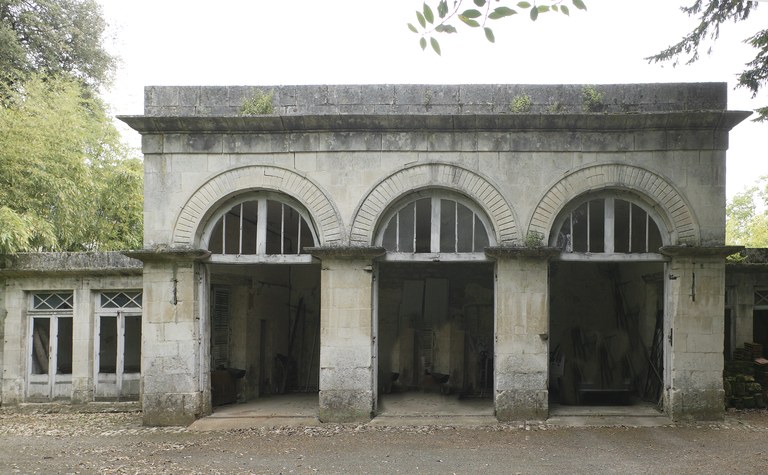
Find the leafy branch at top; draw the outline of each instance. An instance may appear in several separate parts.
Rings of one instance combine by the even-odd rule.
[[[521,12],[528,11],[528,17],[535,22],[541,13],[558,12],[566,15],[570,15],[570,10],[565,0],[546,0],[542,5],[535,2],[521,1],[517,2],[500,0],[472,0],[473,7],[465,8],[465,0],[453,0],[451,7],[447,0],[439,0],[435,7],[424,1],[422,9],[416,11],[417,24],[407,23],[408,28],[414,33],[420,35],[419,43],[423,51],[429,44],[434,52],[441,55],[441,48],[435,35],[457,33],[456,24],[472,28],[482,29],[487,40],[491,43],[495,43],[495,35],[489,22],[513,16]],[[570,0],[573,6],[581,10],[586,10],[586,6],[583,0]]]
[[[673,65],[679,65],[682,56],[687,65],[694,63],[700,58],[699,48],[705,47],[708,54],[712,51],[712,46],[706,44],[719,38],[721,24],[731,22],[736,23],[747,20],[758,4],[753,0],[695,0],[691,6],[680,8],[686,15],[698,17],[699,24],[677,43],[646,59],[654,63],[671,61]],[[768,29],[762,29],[749,38],[743,41],[757,50],[755,58],[746,64],[747,69],[738,75],[737,87],[744,87],[751,91],[754,98],[760,89],[768,83]],[[768,106],[756,109],[759,115],[756,121],[768,121]]]

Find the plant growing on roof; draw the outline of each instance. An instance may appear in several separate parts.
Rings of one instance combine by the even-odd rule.
[[[515,96],[509,106],[509,108],[512,113],[526,113],[530,112],[532,106],[532,102],[531,98],[526,94]]]
[[[604,93],[598,91],[594,86],[587,85],[582,87],[582,104],[584,112],[601,112],[604,107],[603,101],[604,97]]]
[[[267,115],[274,114],[275,109],[273,103],[274,91],[265,92],[267,91],[258,90],[249,98],[245,99],[240,108],[240,115],[246,116],[261,115]]]

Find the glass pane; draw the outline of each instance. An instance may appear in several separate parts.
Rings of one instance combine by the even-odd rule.
[[[252,255],[257,253],[257,234],[258,212],[258,201],[250,201],[243,204],[243,216],[242,255]]]
[[[307,221],[302,218],[301,223],[301,228],[300,232],[301,236],[301,246],[300,253],[305,253],[304,249],[308,247],[312,247],[316,245],[315,244],[311,229]]]
[[[440,252],[456,252],[456,208],[457,202],[450,200],[441,200],[440,221]]]
[[[629,252],[629,225],[630,203],[623,200],[617,199],[615,200],[614,221],[614,251],[617,253],[625,253]]]
[[[406,252],[411,253],[415,252],[414,243],[414,211],[416,206],[415,203],[410,203],[402,209],[399,213],[399,252]]]
[[[222,231],[223,221],[221,218],[215,225],[212,231],[209,241],[208,245],[208,249],[211,253],[216,254],[223,254],[222,241]]]
[[[33,323],[32,358],[32,363],[31,374],[47,374],[49,366],[49,352],[50,330],[50,318],[34,318]]]
[[[113,316],[101,316],[100,321],[99,348],[99,373],[116,373],[117,355],[117,318]]]
[[[648,239],[648,252],[658,253],[660,248],[664,245],[661,237],[660,230],[655,222],[652,218],[649,220]]]
[[[490,245],[488,236],[487,231],[479,218],[475,215],[475,237],[474,252],[481,252]]]
[[[392,217],[388,223],[383,234],[382,241],[382,246],[389,252],[394,252],[397,250],[396,243],[397,218],[397,214]]]
[[[267,205],[267,209],[266,254],[281,254],[281,243],[283,234],[282,230],[283,216],[282,203],[268,199]]]
[[[457,252],[472,252],[478,249],[473,249],[473,231],[474,213],[468,208],[462,204],[458,204],[457,215],[458,213],[458,245]],[[477,229],[475,229],[475,233],[477,233]]]
[[[590,224],[589,229],[590,238],[589,247],[590,252],[605,252],[605,245],[604,241],[605,237],[605,199],[596,199],[589,202],[589,220]]]
[[[416,248],[415,252],[420,253],[426,253],[431,252],[431,222],[432,218],[431,213],[431,198],[426,198],[416,201]]]
[[[125,316],[124,355],[124,373],[139,373],[141,369],[141,317],[137,315]]]
[[[284,243],[283,254],[297,254],[299,250],[299,221],[301,218],[298,212],[292,208],[283,204],[285,215],[284,235],[283,238]]]
[[[61,309],[72,309],[73,299],[73,293],[40,293],[33,295],[33,308],[38,310]]]
[[[60,317],[58,320],[57,347],[57,353],[56,357],[57,365],[57,374],[72,374],[73,348],[73,317]]]
[[[567,231],[570,227],[572,223],[568,220],[572,220],[573,231],[572,240],[573,248],[574,252],[588,252],[591,250],[587,244],[587,238],[588,228],[587,224],[588,212],[588,203],[584,203],[571,213],[570,218],[567,218],[563,226]]]
[[[646,226],[647,214],[643,209],[632,203],[632,216],[631,223],[632,221],[631,234],[631,247],[630,252],[635,253],[644,253],[649,251],[646,248]]]
[[[225,240],[225,254],[236,255],[239,253],[240,236],[240,205],[236,205],[224,216],[226,233]]]

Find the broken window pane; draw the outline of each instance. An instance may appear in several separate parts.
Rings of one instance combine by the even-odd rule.
[[[399,236],[397,252],[406,252],[410,253],[415,252],[414,241],[414,223],[416,206],[414,202],[407,205],[398,213],[399,217]]]
[[[117,318],[113,316],[101,316],[100,321],[99,346],[99,373],[116,373],[117,357],[117,349],[118,345],[117,340]]]
[[[49,348],[50,326],[50,318],[33,318],[32,362],[31,374],[47,374],[49,366]]]
[[[399,214],[398,212],[389,222],[386,227],[383,235],[382,242],[382,246],[388,251],[393,252],[397,251],[397,227],[399,226],[399,222],[398,218]]]
[[[73,348],[73,317],[58,317],[57,347],[56,362],[57,362],[56,371],[57,374],[72,374]]]

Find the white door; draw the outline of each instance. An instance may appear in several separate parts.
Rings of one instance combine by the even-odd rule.
[[[73,321],[72,316],[40,315],[30,318],[30,332],[31,336],[29,362],[29,370],[27,394],[29,400],[46,400],[66,398],[70,398],[72,390]]]

